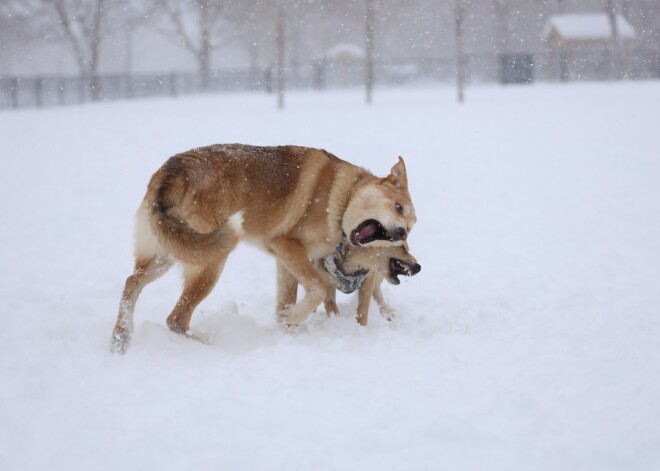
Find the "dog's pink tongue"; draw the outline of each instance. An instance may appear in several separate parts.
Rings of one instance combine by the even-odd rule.
[[[361,229],[358,235],[358,240],[362,241],[375,234],[376,230],[376,226],[373,224],[369,224],[367,225]]]

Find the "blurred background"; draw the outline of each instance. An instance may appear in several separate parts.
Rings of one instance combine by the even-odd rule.
[[[93,101],[211,92],[252,91],[273,94],[282,109],[286,90],[364,87],[366,103],[371,101],[373,88],[444,83],[456,87],[458,101],[464,100],[464,86],[477,83],[526,83],[589,80],[660,79],[660,0],[194,0],[2,0],[0,7],[0,109],[61,105]]]

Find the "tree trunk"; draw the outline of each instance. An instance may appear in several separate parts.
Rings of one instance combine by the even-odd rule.
[[[98,75],[98,68],[100,53],[100,49],[102,38],[102,27],[105,11],[105,0],[97,0],[96,9],[93,20],[93,26],[91,31],[90,44],[90,54],[87,73],[90,78],[90,82],[91,96],[92,100],[96,101],[100,99],[101,95],[100,81]]]
[[[198,60],[198,65],[201,78],[201,87],[204,92],[208,91],[210,86],[210,70],[211,66],[210,49],[207,45],[202,45],[197,56]]]
[[[454,15],[455,23],[455,51],[456,73],[457,97],[459,103],[464,103],[465,72],[465,59],[463,47],[463,26],[465,10],[465,7],[461,0],[456,0]]]
[[[612,75],[614,79],[621,79],[623,74],[623,68],[621,64],[620,43],[620,37],[618,29],[618,25],[616,19],[616,9],[614,0],[607,0],[607,13],[609,21],[611,33],[611,46],[610,50],[611,54],[611,61]]]
[[[371,105],[374,82],[374,63],[373,59],[374,47],[374,0],[367,0],[365,17],[366,21],[365,27],[366,31],[365,52],[365,81],[366,103]]]
[[[76,11],[71,9],[71,5],[61,1],[53,1],[52,6],[58,18],[58,22],[61,26],[74,51],[82,82],[89,91],[91,100],[97,100],[101,97],[98,79],[98,63],[102,36],[101,32],[105,11],[105,0],[96,0],[91,18],[84,16],[76,16]]]
[[[280,7],[278,11],[277,20],[277,36],[276,40],[277,50],[277,87],[278,109],[282,110],[285,106],[285,28],[285,20],[284,7]]]

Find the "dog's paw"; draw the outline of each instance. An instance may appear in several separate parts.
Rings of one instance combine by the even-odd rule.
[[[335,316],[339,316],[339,311],[338,306],[337,306],[335,301],[329,300],[331,301],[324,301],[324,305],[326,314],[329,317]]]
[[[286,312],[283,311],[277,314],[277,322],[282,325],[286,327],[296,327],[301,324],[300,323],[299,321],[286,313]]]
[[[212,346],[215,345],[216,341],[215,335],[212,333],[196,333],[189,329],[183,335],[188,338],[206,345]]]
[[[288,306],[282,310],[277,313],[277,322],[287,327],[295,327],[301,324],[304,319],[302,319],[297,311],[296,312],[295,306]]]
[[[112,336],[110,349],[111,353],[116,354],[125,354],[130,343],[131,338],[130,333],[124,330],[119,329],[115,329]]]
[[[379,306],[379,311],[380,315],[388,321],[392,321],[396,318],[396,314],[394,310],[388,306],[381,306],[380,308]]]

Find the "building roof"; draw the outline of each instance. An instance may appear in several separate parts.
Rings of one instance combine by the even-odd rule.
[[[611,39],[613,35],[609,17],[606,13],[596,13],[594,14],[563,14],[550,16],[545,25],[542,33],[544,38],[547,38],[553,30],[563,39],[576,40]],[[625,39],[634,39],[636,34],[634,29],[626,19],[621,15],[616,15],[616,23],[619,37]]]
[[[353,44],[347,43],[342,43],[336,45],[330,49],[326,52],[325,57],[329,59],[347,58],[352,58],[356,59],[364,57],[364,51],[359,47]]]

